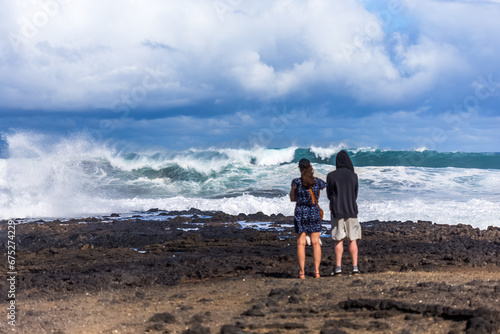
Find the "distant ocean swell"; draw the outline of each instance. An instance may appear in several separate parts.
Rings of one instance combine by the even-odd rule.
[[[205,210],[221,210],[231,214],[255,212],[293,214],[293,205],[288,199],[291,180],[298,176],[297,161],[306,157],[313,162],[317,176],[324,178],[335,167],[335,154],[345,146],[267,149],[195,149],[179,152],[137,150],[133,152],[121,152],[79,135],[61,138],[23,132],[3,135],[4,144],[0,146],[0,216],[4,218],[85,216],[146,210],[153,207],[168,210],[181,210],[193,207]],[[446,153],[423,150],[399,151],[359,148],[347,149],[354,162],[360,181],[359,205],[361,219],[408,220],[425,219],[440,223],[466,223],[481,227],[500,226],[499,208],[500,192],[500,153]],[[328,204],[324,195],[319,201],[328,215]]]

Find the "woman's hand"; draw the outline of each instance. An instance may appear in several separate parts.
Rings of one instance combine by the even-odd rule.
[[[291,202],[296,202],[296,198],[295,194],[296,186],[292,186],[290,193],[290,198]]]

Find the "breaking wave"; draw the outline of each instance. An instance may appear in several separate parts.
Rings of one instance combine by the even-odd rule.
[[[228,148],[194,149],[179,152],[142,150],[124,151],[94,141],[82,134],[60,137],[22,131],[3,135],[0,145],[0,218],[51,217],[68,217],[139,211],[157,207],[167,210],[180,210],[195,207],[202,210],[220,210],[231,214],[255,212],[293,214],[293,206],[288,199],[291,180],[298,176],[297,162],[302,158],[309,158],[314,165],[316,176],[323,178],[335,168],[336,153],[341,149],[347,149],[353,161],[360,181],[359,203],[361,219],[408,220],[425,219],[440,223],[460,223],[500,226],[499,210],[500,188],[500,153],[439,152],[424,150],[395,151],[370,148],[349,148],[342,144],[336,146],[303,148],[299,147],[240,149]],[[324,194],[320,200],[328,219],[328,204]]]

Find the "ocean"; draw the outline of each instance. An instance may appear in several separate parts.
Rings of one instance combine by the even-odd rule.
[[[152,208],[169,211],[195,208],[206,211],[223,211],[230,214],[256,213],[293,215],[294,207],[288,196],[292,179],[300,176],[297,165],[300,158],[308,158],[313,164],[316,176],[325,180],[328,173],[335,169],[335,155],[341,149],[347,149],[359,178],[359,217],[361,221],[376,220],[426,220],[441,224],[467,224],[484,229],[490,226],[500,226],[500,153],[437,152],[423,149],[398,151],[369,148],[349,148],[342,144],[326,147],[242,148],[224,148],[192,149],[178,152],[161,149],[116,149],[112,145],[93,141],[83,135],[61,137],[25,132],[3,134],[3,143],[0,147],[0,219],[20,218],[37,219],[101,216],[113,213],[128,214],[144,212]],[[326,192],[322,192],[319,201],[327,221],[330,215]]]

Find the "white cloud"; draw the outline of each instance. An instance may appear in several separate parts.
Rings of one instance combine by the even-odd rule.
[[[481,64],[480,61],[493,60],[492,68],[498,67],[497,60],[497,55],[500,48],[500,36],[496,33],[500,27],[498,19],[500,15],[500,7],[497,1],[438,1],[424,0],[417,2],[405,0],[405,4],[411,12],[417,19],[418,28],[420,33],[431,38],[437,43],[442,43],[453,44],[465,58],[477,66],[489,66],[486,64]]]
[[[403,1],[405,10],[392,14],[400,20],[410,16],[417,28],[417,39],[407,31],[388,32],[383,17],[365,9],[362,1],[327,0],[221,1],[170,0],[124,1],[72,0],[46,0],[44,6],[32,1],[3,2],[0,32],[15,42],[0,42],[0,94],[1,106],[12,108],[71,109],[104,108],[141,86],[149,71],[157,69],[162,75],[161,85],[147,91],[147,97],[138,101],[144,107],[154,108],[212,100],[223,101],[230,97],[266,101],[294,96],[314,96],[320,86],[323,93],[354,98],[364,103],[394,104],[415,101],[454,80],[495,68],[500,42],[496,29],[500,5],[477,2],[457,3],[425,0],[420,2]],[[492,65],[483,67],[482,56],[494,60]]]

